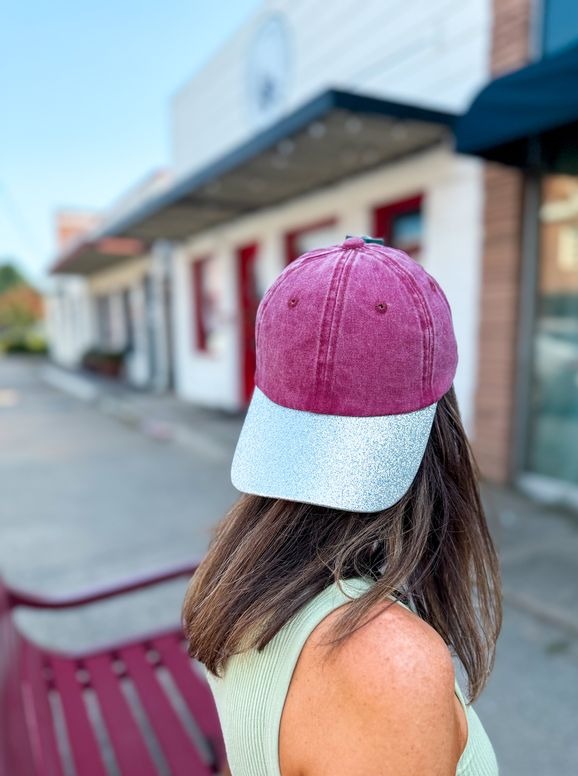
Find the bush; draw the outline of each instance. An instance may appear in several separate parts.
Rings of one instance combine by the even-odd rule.
[[[33,331],[31,332],[4,332],[0,337],[0,352],[8,354],[45,355],[48,351],[47,344],[43,336]]]

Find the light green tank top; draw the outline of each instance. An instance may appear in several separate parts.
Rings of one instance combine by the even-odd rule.
[[[278,755],[279,729],[283,707],[294,669],[301,651],[310,633],[330,612],[366,590],[372,584],[372,580],[357,578],[341,581],[341,587],[334,583],[313,598],[284,625],[261,652],[251,648],[228,659],[223,677],[216,677],[207,671],[207,678],[215,700],[224,738],[228,763],[233,776],[281,776]],[[499,776],[498,765],[491,742],[473,707],[465,704],[465,700],[456,678],[455,691],[464,709],[468,723],[467,742],[457,765],[456,776]],[[398,601],[401,606],[409,607]]]

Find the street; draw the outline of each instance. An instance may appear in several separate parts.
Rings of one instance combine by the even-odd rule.
[[[68,591],[203,555],[213,525],[239,495],[229,482],[228,469],[240,419],[214,419],[221,429],[207,442],[212,453],[204,457],[198,445],[180,444],[162,434],[148,434],[46,384],[41,378],[43,365],[33,361],[0,359],[0,462],[2,497],[0,504],[0,573],[23,587],[46,592]],[[514,493],[495,489],[486,491],[492,527],[501,552],[504,587],[504,623],[497,650],[496,666],[485,691],[475,707],[495,747],[502,776],[574,776],[578,771],[578,519],[573,515],[543,509]],[[128,596],[122,601],[96,605],[87,612],[17,614],[21,625],[32,637],[55,646],[82,648],[177,621],[184,588],[181,582],[163,585],[160,589]],[[204,433],[210,434],[210,418],[205,419]]]

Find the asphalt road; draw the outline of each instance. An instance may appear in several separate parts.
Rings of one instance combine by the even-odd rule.
[[[18,584],[48,592],[67,591],[196,557],[206,548],[211,528],[238,496],[227,477],[231,435],[218,435],[210,441],[211,455],[203,457],[201,451],[154,439],[42,383],[39,366],[18,360],[0,360],[0,571]],[[578,635],[506,600],[504,624],[498,645],[495,668],[476,709],[494,744],[503,776],[576,776],[578,772]],[[503,556],[505,582],[512,595],[547,606],[550,599],[557,608],[576,606],[578,523],[532,508],[508,494],[497,496],[495,526]],[[185,585],[177,582],[79,612],[18,615],[21,626],[37,639],[56,646],[81,648],[177,621]],[[215,445],[225,445],[220,456]]]

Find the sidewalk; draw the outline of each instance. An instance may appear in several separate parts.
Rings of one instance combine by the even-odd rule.
[[[506,604],[564,632],[571,640],[578,639],[578,515],[538,504],[515,490],[484,484],[483,495],[491,529],[500,552],[504,600]],[[43,371],[43,379],[54,387],[92,404],[105,413],[158,441],[175,444],[228,469],[236,441],[243,421],[244,412],[230,413],[198,407],[170,396],[140,392],[119,384],[87,375],[69,372],[48,364]]]
[[[546,507],[511,489],[501,488],[486,484],[483,488],[484,501],[492,531],[500,553],[504,601],[512,607],[530,614],[539,620],[562,630],[573,639],[578,639],[578,516],[573,513]]]
[[[48,363],[43,370],[43,379],[51,386],[93,405],[106,414],[158,441],[175,443],[214,462],[226,464],[233,449],[243,421],[244,413],[229,413],[222,410],[199,407],[166,394],[154,394],[134,389],[109,379],[83,373],[68,371]]]

